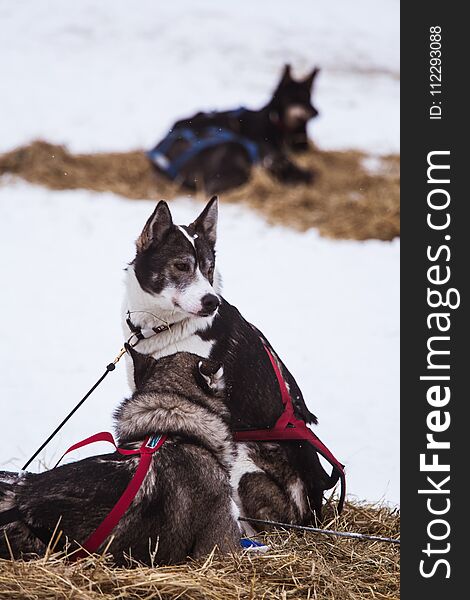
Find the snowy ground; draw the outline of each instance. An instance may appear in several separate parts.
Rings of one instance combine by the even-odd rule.
[[[121,0],[97,2],[90,0],[10,3],[0,0],[0,60],[2,75],[0,152],[39,137],[69,145],[74,150],[128,149],[151,145],[173,120],[197,109],[233,107],[241,103],[254,107],[265,101],[283,63],[290,60],[301,72],[317,62],[323,68],[315,100],[323,115],[312,126],[312,136],[323,147],[357,147],[374,152],[398,151],[398,1],[315,2],[310,0],[281,3],[262,1],[242,4],[187,0],[171,3],[139,2],[138,9]],[[245,208],[222,205],[218,261],[225,280],[225,296],[266,333],[300,383],[309,406],[321,418],[317,433],[348,467],[350,493],[361,498],[399,502],[398,445],[398,279],[399,243],[328,241],[311,232],[303,234],[268,225]],[[154,205],[148,202],[132,202],[109,195],[82,191],[52,192],[22,183],[3,182],[0,186],[0,240],[2,335],[0,339],[0,397],[1,407],[0,468],[18,468],[99,375],[121,345],[120,317],[121,269],[132,256],[134,240]],[[72,441],[110,426],[110,411],[128,391],[122,366],[104,383],[42,457],[48,465]],[[201,208],[196,204],[182,199],[171,204],[179,222],[188,222]]]
[[[217,260],[225,280],[224,295],[267,335],[298,380],[310,408],[320,417],[319,435],[348,466],[350,492],[362,498],[398,500],[398,270],[399,244],[374,241],[363,243],[321,240],[314,231],[302,235],[279,227],[268,227],[262,220],[237,206],[222,206]],[[0,350],[3,435],[0,439],[0,466],[18,467],[92,383],[121,346],[120,313],[122,266],[133,256],[133,241],[154,206],[146,201],[132,203],[109,195],[98,196],[84,191],[55,193],[23,184],[0,188],[0,234],[3,250],[2,339]],[[48,464],[67,443],[110,426],[110,411],[127,391],[123,365],[105,382],[46,452]],[[171,204],[178,222],[189,223],[202,207],[183,199]]]
[[[126,0],[77,0],[73,2],[26,0],[19,2],[0,0],[0,63],[2,70],[2,118],[7,124],[0,137],[0,152],[40,136],[56,143],[65,143],[76,151],[125,149],[152,146],[178,117],[186,117],[198,109],[233,108],[242,104],[255,108],[266,102],[285,62],[291,62],[299,73],[305,73],[317,63],[322,69],[314,99],[322,115],[311,124],[311,135],[322,147],[362,147],[381,152],[398,151],[399,61],[399,0],[313,0],[221,2],[217,0],[179,0],[172,2],[141,0],[133,6]]]

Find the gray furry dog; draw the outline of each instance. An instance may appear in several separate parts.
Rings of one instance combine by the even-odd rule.
[[[231,497],[229,474],[232,457],[232,440],[229,428],[229,415],[225,403],[223,369],[220,363],[188,353],[179,353],[156,360],[127,347],[133,359],[136,390],[115,412],[116,430],[120,447],[130,449],[139,448],[146,436],[161,433],[167,434],[167,440],[154,455],[148,472],[133,502],[112,533],[115,537],[109,548],[117,564],[125,564],[128,556],[143,563],[173,564],[208,553],[217,545],[220,551],[228,552],[239,548],[240,532],[237,522],[238,511]],[[10,558],[6,536],[15,557],[27,558],[44,553],[58,519],[70,553],[92,533],[112,509],[127,486],[137,467],[138,457],[122,456],[116,452],[74,462],[40,474],[0,473],[0,524],[3,515],[16,513],[16,521],[0,525],[0,558]]]

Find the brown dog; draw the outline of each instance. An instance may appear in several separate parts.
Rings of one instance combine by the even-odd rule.
[[[113,531],[114,538],[109,549],[117,563],[124,563],[127,555],[140,562],[167,564],[182,562],[187,556],[198,557],[209,552],[216,546],[223,552],[239,549],[240,532],[237,521],[238,512],[232,499],[229,475],[232,457],[232,444],[229,426],[229,414],[225,404],[223,372],[221,364],[189,353],[180,353],[157,360],[127,348],[133,359],[136,390],[116,411],[115,418],[120,448],[139,448],[146,436],[158,433],[167,433],[167,441],[153,457],[152,464],[132,504]],[[10,557],[4,533],[16,557],[42,555],[58,520],[72,551],[84,541],[113,508],[136,470],[137,459],[114,453],[77,461],[40,474],[0,474],[0,513],[14,508],[20,513],[20,519],[0,527],[0,558]]]

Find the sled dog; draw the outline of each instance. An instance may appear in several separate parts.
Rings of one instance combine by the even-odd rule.
[[[218,205],[217,198],[213,197],[192,224],[182,226],[174,224],[168,205],[160,201],[137,239],[135,257],[125,270],[125,296],[122,310],[124,333],[127,339],[134,332],[140,339],[137,344],[139,352],[158,358],[182,351],[194,353],[223,363],[226,386],[226,399],[230,414],[231,431],[272,427],[283,411],[283,406],[279,384],[264,345],[269,347],[278,364],[292,399],[296,415],[307,423],[316,424],[318,419],[308,410],[296,381],[262,334],[245,320],[238,310],[221,296],[221,278],[215,267]],[[316,451],[304,441],[237,443],[235,460],[231,472],[234,496],[242,516],[300,523],[310,523],[321,516],[323,492],[331,486],[329,477],[321,465]],[[129,383],[133,385],[132,362],[128,360]]]
[[[127,556],[146,564],[171,564],[209,553],[216,545],[223,553],[239,548],[240,532],[230,484],[232,445],[222,366],[219,362],[184,352],[161,358],[157,361],[128,347],[129,357],[133,364],[135,391],[129,399],[124,400],[114,413],[119,448],[138,449],[147,435],[167,434],[166,440],[153,457],[149,470],[130,506],[112,532],[114,539],[109,548],[117,564],[126,564]],[[0,472],[0,525],[3,515],[16,514],[14,521],[0,526],[0,558],[9,558],[11,548],[16,558],[43,555],[58,520],[70,553],[97,528],[119,499],[136,470],[138,459],[133,456],[123,456],[117,452],[84,459],[58,467],[40,474],[27,473],[18,475]]]

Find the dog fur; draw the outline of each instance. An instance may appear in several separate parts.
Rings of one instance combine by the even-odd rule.
[[[115,411],[115,423],[120,447],[137,449],[148,434],[167,433],[168,439],[154,456],[148,473],[132,504],[113,531],[114,539],[109,548],[117,564],[126,563],[126,555],[145,564],[171,564],[181,562],[188,556],[198,557],[208,553],[216,546],[223,552],[235,551],[239,547],[240,531],[237,521],[238,513],[232,498],[229,476],[232,458],[232,445],[228,411],[226,407],[222,366],[217,362],[184,352],[157,360],[127,348],[134,365],[136,391]],[[0,513],[14,507],[20,510],[22,520],[0,527],[0,558],[9,558],[5,532],[15,556],[25,558],[44,554],[47,541],[58,520],[69,544],[69,550],[76,548],[75,541],[83,542],[112,509],[128,484],[137,467],[138,458],[124,457],[116,452],[74,462],[40,474],[0,474]]]
[[[167,324],[169,330],[138,342],[138,351],[156,358],[183,351],[193,352],[221,362],[224,366],[228,407],[230,411],[232,430],[272,427],[284,409],[277,379],[263,344],[270,345],[263,335],[245,320],[236,308],[228,303],[221,295],[220,277],[215,269],[215,250],[217,219],[217,198],[213,197],[197,219],[188,226],[174,226],[168,204],[160,202],[146,224],[136,244],[136,256],[125,271],[126,292],[123,307],[123,321],[125,336],[131,334],[125,320],[129,314],[134,325],[144,328]],[[306,442],[289,441],[280,443],[237,443],[231,475],[234,497],[242,514],[249,517],[301,523],[310,523],[321,517],[323,491],[329,488],[330,477],[324,470],[314,449]],[[291,395],[297,416],[308,423],[316,423],[318,419],[307,409],[298,384],[271,347]],[[207,294],[219,298],[210,311],[204,310],[204,298]],[[128,361],[129,383],[133,382],[132,363]],[[182,271],[174,267],[179,264],[186,265]]]
[[[277,179],[287,184],[309,183],[313,181],[314,175],[312,171],[301,168],[290,159],[289,152],[300,152],[308,149],[307,122],[318,115],[318,111],[311,102],[314,81],[320,69],[316,68],[303,80],[297,80],[292,77],[290,65],[286,65],[281,78],[269,102],[259,110],[243,109],[239,114],[232,111],[204,113],[200,112],[188,119],[180,120],[173,125],[172,132],[182,128],[190,129],[198,138],[203,138],[208,128],[213,127],[228,130],[256,144],[261,164]],[[215,194],[241,185],[249,179],[253,165],[245,146],[235,141],[227,141],[214,147],[204,149],[183,165],[177,179],[180,184],[192,189],[204,189],[207,194]],[[167,157],[172,161],[187,149],[187,142],[178,139],[169,151]]]

